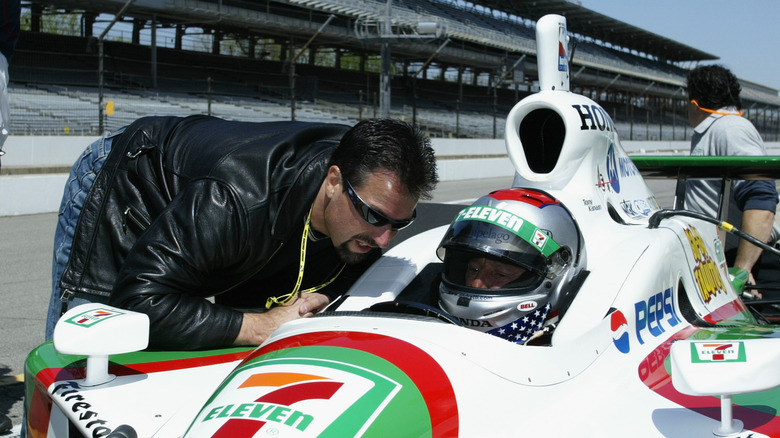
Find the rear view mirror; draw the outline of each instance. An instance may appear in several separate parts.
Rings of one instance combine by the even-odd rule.
[[[87,375],[82,386],[94,386],[111,381],[115,376],[108,374],[108,355],[125,353],[143,350],[148,346],[149,336],[149,320],[147,315],[96,303],[91,303],[75,307],[64,314],[55,327],[53,339],[55,349],[60,353],[87,356]]]
[[[740,432],[743,426],[742,422],[733,418],[731,395],[764,391],[780,386],[780,338],[762,339],[732,340],[708,340],[704,341],[686,340],[675,341],[672,345],[670,353],[672,384],[682,394],[698,396],[721,396],[721,425],[713,432],[717,435],[725,436]]]

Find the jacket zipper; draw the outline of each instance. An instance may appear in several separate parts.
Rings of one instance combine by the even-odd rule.
[[[62,293],[60,300],[61,302],[60,317],[66,313],[68,309],[69,305],[69,301],[76,295],[72,290],[65,289]]]
[[[129,159],[132,160],[136,159],[140,156],[154,149],[156,147],[152,144],[145,143],[137,147],[133,150],[126,152],[125,156]],[[145,135],[145,136],[148,141],[148,135]]]
[[[127,224],[128,220],[129,220],[138,227],[140,231],[144,231],[150,225],[150,221],[145,217],[139,213],[132,210],[131,207],[127,207],[123,214],[122,228],[124,234],[127,234]]]

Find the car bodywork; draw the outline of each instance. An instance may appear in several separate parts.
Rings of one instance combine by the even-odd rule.
[[[651,436],[682,437],[724,435],[749,437],[780,435],[780,377],[776,371],[780,353],[777,327],[758,323],[734,289],[716,224],[692,217],[669,215],[650,225],[660,207],[635,164],[623,150],[608,113],[594,101],[569,91],[565,20],[557,15],[540,20],[537,30],[541,91],[519,102],[506,119],[507,152],[517,171],[513,185],[544,190],[559,199],[571,211],[585,239],[588,273],[546,345],[518,345],[464,326],[436,308],[436,275],[442,266],[435,251],[447,227],[434,228],[408,239],[384,254],[349,291],[320,315],[285,323],[260,347],[187,352],[144,351],[143,337],[149,323],[138,314],[97,304],[74,308],[59,321],[54,340],[32,351],[26,364],[27,422],[29,436],[257,437],[264,436],[405,436]],[[141,335],[126,340],[127,332]]]

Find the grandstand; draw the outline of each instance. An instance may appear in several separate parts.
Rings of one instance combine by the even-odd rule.
[[[533,1],[529,0],[264,0],[49,0],[24,2],[23,30],[11,67],[11,132],[15,135],[96,135],[122,126],[143,115],[211,114],[229,119],[258,121],[286,119],[354,123],[364,118],[388,115],[417,123],[435,137],[490,138],[502,137],[505,115],[516,102],[537,89],[534,24],[543,14],[556,13],[567,16],[571,40],[571,89],[598,101],[612,116],[622,138],[629,140],[684,140],[688,138],[684,84],[688,67],[717,57],[603,15],[566,0]],[[743,81],[746,114],[768,142],[780,139],[780,98],[776,90]],[[78,17],[77,26],[51,26],[60,17]],[[105,113],[105,102],[113,103],[113,114]]]

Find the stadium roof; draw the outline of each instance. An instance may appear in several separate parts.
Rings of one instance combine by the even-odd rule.
[[[720,59],[713,55],[591,10],[569,0],[471,0],[472,4],[482,6],[526,19],[536,21],[546,14],[556,13],[567,17],[567,25],[570,32],[609,45],[646,54],[661,60],[674,62],[712,60]],[[188,11],[181,9],[181,1],[135,0],[128,10],[146,10],[171,17],[186,17]],[[59,5],[68,8],[83,8],[101,12],[115,12],[127,0],[47,0],[46,3]],[[264,7],[250,1],[242,0],[234,1],[229,4],[252,9]],[[437,0],[442,3],[464,4],[458,0]],[[222,3],[212,0],[202,0],[206,2]],[[199,2],[192,2],[193,6]]]
[[[535,21],[548,14],[555,13],[567,17],[567,31],[607,43],[631,50],[635,50],[661,59],[674,62],[687,61],[716,60],[718,57],[640,28],[612,18],[586,8],[568,0],[470,0],[475,4]]]
[[[403,12],[404,4],[411,5],[404,18],[422,6],[439,4],[461,9],[467,13],[473,11],[483,16],[512,16],[528,22],[523,27],[527,31],[543,16],[552,13],[566,16],[569,33],[587,43],[595,42],[619,51],[656,59],[660,64],[648,67],[626,61],[606,62],[583,47],[572,61],[578,68],[576,75],[580,84],[606,89],[615,85],[616,80],[628,83],[621,86],[665,96],[675,96],[684,85],[684,72],[674,69],[686,69],[676,63],[718,60],[716,56],[583,7],[575,0],[393,0],[394,14]],[[267,35],[276,33],[308,38],[330,13],[341,16],[319,36],[316,44],[324,46],[330,45],[363,49],[372,43],[356,37],[352,24],[363,18],[377,16],[377,11],[384,13],[386,0],[224,0],[35,0],[36,3],[62,8],[114,14],[124,9],[123,17],[154,17],[167,24],[178,23],[188,27],[218,27],[231,32],[238,30],[260,31]],[[460,42],[446,47],[436,55],[438,62],[465,65],[476,68],[493,68],[497,65],[506,65],[509,53],[535,55],[533,36],[511,34],[501,28],[485,29],[459,22],[457,18],[448,22],[448,36]],[[430,44],[400,39],[393,47],[393,56],[403,56],[407,60],[428,58],[432,50]],[[758,86],[744,87],[746,99],[764,104],[777,105],[778,99],[776,90]],[[526,62],[525,77],[533,81],[535,66]],[[421,16],[431,16],[432,9],[420,9]],[[669,69],[658,68],[669,62]],[[483,29],[486,33],[476,32],[476,28]]]

